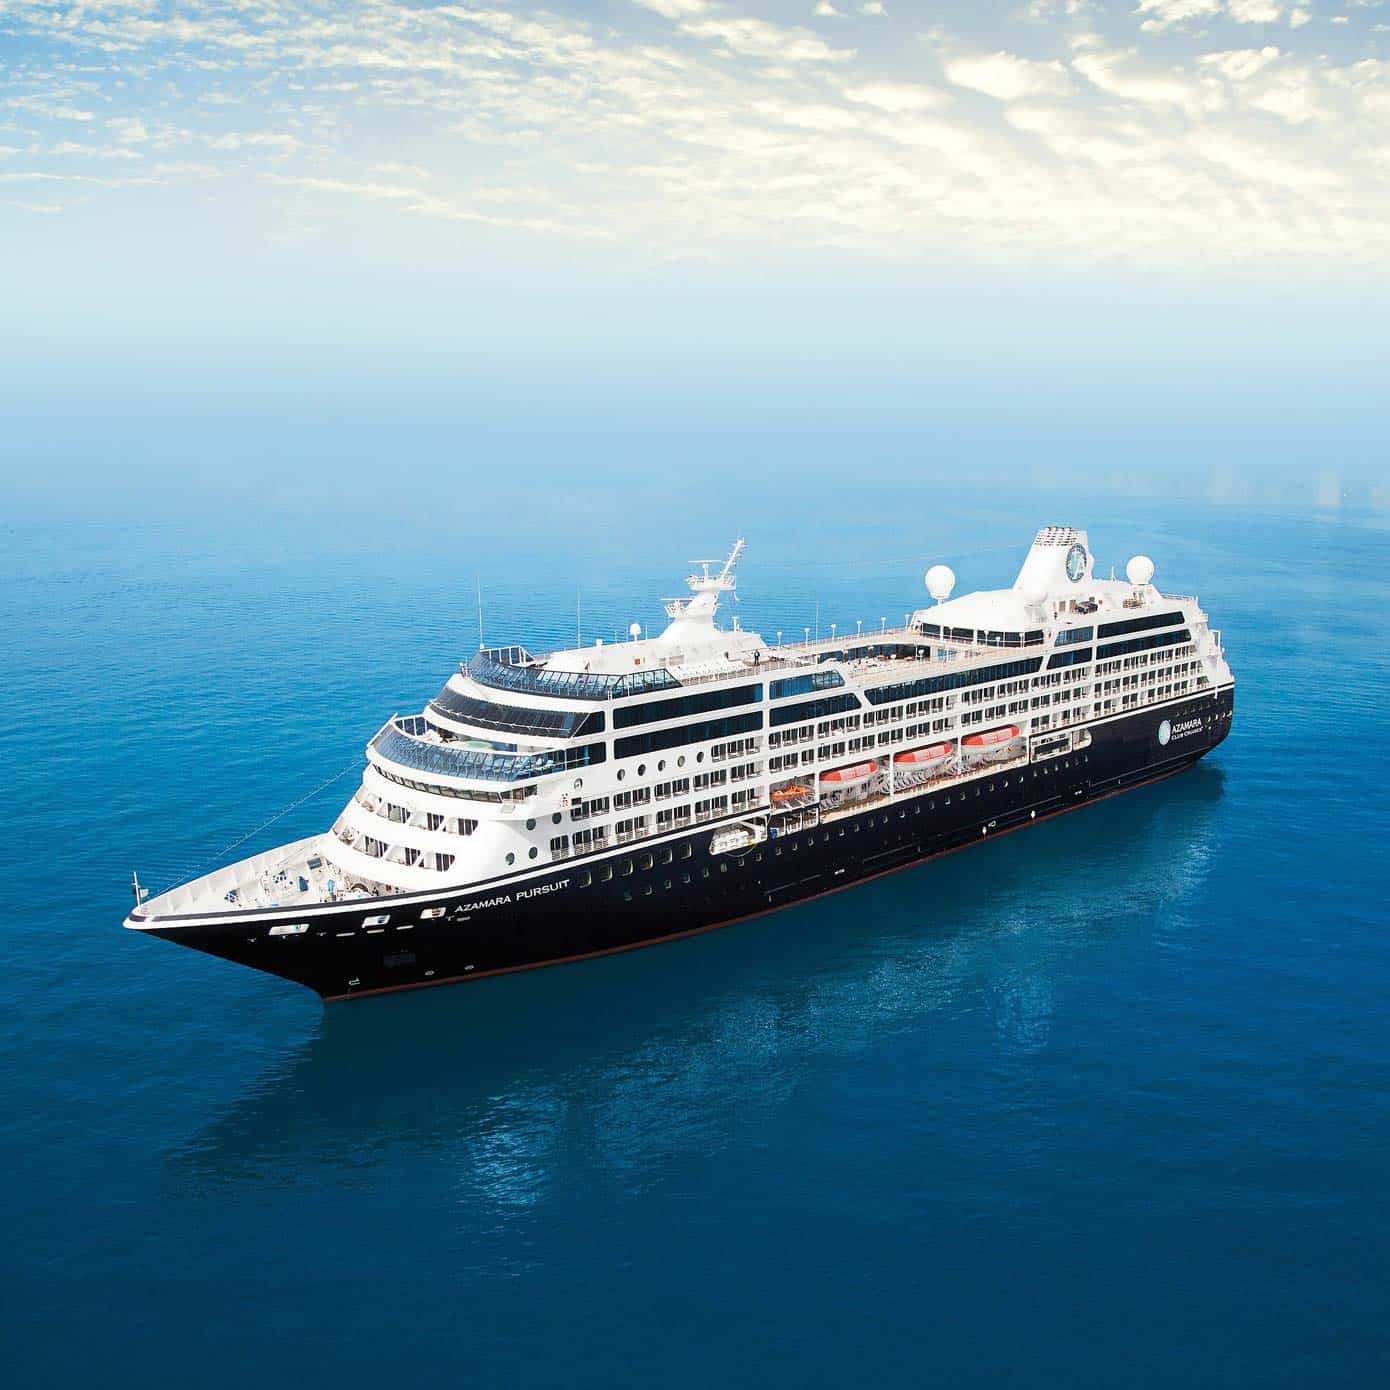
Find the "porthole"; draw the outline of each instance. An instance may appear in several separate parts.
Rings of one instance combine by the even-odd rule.
[[[645,764],[639,764],[637,768],[637,774],[639,777],[646,775],[647,768]]]
[[[666,879],[663,884],[664,890],[669,891],[673,885],[671,879]]]
[[[702,867],[702,878],[710,878],[710,870],[707,865]]]
[[[599,882],[607,882],[612,880],[613,876],[613,868],[611,864],[603,864],[598,871]]]
[[[592,874],[586,870],[581,872],[578,878],[578,886],[583,887],[589,887],[592,883]]]
[[[534,846],[528,850],[528,858],[532,860],[536,859],[538,855],[538,848]]]
[[[536,829],[536,820],[533,818],[528,818],[526,822],[526,829],[529,831]]]
[[[644,870],[650,870],[653,866],[653,855],[648,851],[640,856],[638,862],[639,867]]]
[[[657,768],[658,772],[664,771],[666,767],[666,761],[663,759],[658,761]]]
[[[705,755],[703,751],[699,751],[696,755],[696,763],[703,763]]]
[[[616,779],[620,782],[625,779],[625,769],[619,769],[616,775]]]
[[[552,823],[557,825],[561,823],[562,817],[561,813],[559,811],[552,813]]]
[[[515,852],[508,852],[505,857],[505,861],[508,866],[515,864]]]
[[[727,873],[729,866],[726,861],[720,863],[720,869],[721,873]]]
[[[677,759],[677,767],[684,767],[686,759],[685,760],[685,755],[679,755]]]
[[[650,896],[653,892],[653,886],[649,883],[644,883],[642,890],[644,896]]]
[[[619,871],[624,876],[632,876],[635,866],[631,859],[623,860]]]

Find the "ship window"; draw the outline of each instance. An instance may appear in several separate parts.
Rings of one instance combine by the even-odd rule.
[[[657,768],[658,772],[664,771],[667,765],[665,760],[658,760]]]
[[[538,847],[532,846],[528,851],[528,858],[533,860],[537,858],[538,854]]]
[[[613,868],[611,864],[603,864],[598,871],[598,877],[600,882],[608,882],[612,880],[613,876]]]
[[[623,894],[624,901],[629,902],[633,900],[631,890],[625,890]]]
[[[620,871],[623,876],[631,876],[634,871],[634,864],[632,860],[628,859],[622,862]]]
[[[706,878],[710,877],[710,870],[707,865],[702,867],[702,877]]]
[[[560,824],[562,817],[560,812],[552,813],[552,824]]]
[[[507,865],[511,865],[515,863],[515,854],[512,852],[508,852],[505,857],[505,861]]]
[[[645,764],[639,764],[637,770],[637,776],[643,776],[646,774],[647,768]]]
[[[526,822],[526,828],[528,831],[536,829],[536,822],[534,818],[528,818]]]
[[[578,886],[583,887],[589,887],[592,883],[592,876],[590,872],[586,870],[579,875],[578,882]]]
[[[686,842],[680,846],[680,858],[685,859],[689,859],[692,854],[692,849],[690,843]]]
[[[653,890],[652,886],[649,882],[644,884],[642,890],[643,894],[648,896],[652,894]]]
[[[683,872],[681,876],[682,883],[686,885],[690,884],[692,880],[690,872]]]
[[[663,885],[664,889],[669,891],[673,885],[671,879],[665,879]]]
[[[729,867],[727,861],[721,861],[720,865],[720,869],[721,873],[727,873]]]
[[[653,867],[653,858],[650,852],[640,855],[638,863],[643,870],[647,870]]]
[[[668,847],[664,849],[661,854],[661,863],[668,864],[672,862],[674,857],[672,849]]]

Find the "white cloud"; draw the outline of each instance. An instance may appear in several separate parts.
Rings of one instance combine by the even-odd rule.
[[[710,7],[706,0],[633,0],[638,5],[656,12],[670,19],[677,19],[692,15],[706,13]]]
[[[1291,28],[1297,28],[1307,24],[1312,20],[1312,15],[1307,9],[1301,8],[1296,8],[1291,11],[1288,22]]]
[[[1025,12],[1025,17],[1033,22],[1049,23],[1061,18],[1074,18],[1095,12],[1100,6],[1100,0],[1031,0]]]
[[[1218,71],[1221,75],[1234,82],[1243,82],[1254,76],[1280,57],[1280,51],[1277,47],[1267,46],[1260,49],[1231,50],[1201,55],[1197,60],[1200,65]]]
[[[1230,18],[1239,23],[1261,24],[1277,22],[1281,18],[1282,4],[1274,0],[1228,0]]]
[[[1156,32],[1197,19],[1210,18],[1221,13],[1223,0],[1141,0],[1134,14],[1151,16],[1140,23],[1144,31]]]
[[[105,124],[119,142],[126,144],[146,143],[150,137],[149,131],[143,119],[136,117],[114,117],[106,120]]]
[[[844,61],[853,56],[853,51],[833,48],[808,30],[778,26],[753,18],[714,18],[682,22],[681,29],[692,36],[716,42],[734,53],[791,63]]]
[[[1310,72],[1303,70],[1283,72],[1249,99],[1249,104],[1254,108],[1276,115],[1289,124],[1295,126],[1326,117],[1326,112],[1317,81]]]
[[[866,0],[866,3],[861,4],[859,11],[863,16],[886,17],[887,11],[881,0]]]
[[[842,87],[843,95],[854,102],[868,105],[890,113],[918,112],[938,109],[948,104],[950,99],[946,94],[925,85],[908,83],[880,81],[860,84],[848,84]]]
[[[1073,89],[1063,64],[1058,62],[1029,60],[1007,52],[999,52],[950,59],[944,65],[945,76],[953,84],[981,92],[1002,101],[1014,101],[1030,97],[1066,95]]]
[[[1090,51],[1073,58],[1072,67],[1099,89],[1127,101],[1156,106],[1178,106],[1192,113],[1218,108],[1222,101],[1219,89],[1204,86],[1201,80],[1189,79],[1179,71],[1148,66],[1140,58],[1136,49]]]
[[[815,16],[824,17],[842,17],[841,12],[837,10],[829,0],[820,0],[813,12]]]

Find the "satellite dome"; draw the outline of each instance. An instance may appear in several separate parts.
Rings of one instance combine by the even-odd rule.
[[[1033,607],[1040,607],[1046,603],[1048,596],[1048,591],[1045,585],[1035,582],[1025,587],[1023,594],[1025,602]]]
[[[1153,577],[1155,569],[1154,563],[1149,557],[1142,555],[1136,555],[1127,562],[1126,571],[1128,581],[1137,586],[1143,586],[1149,584]]]
[[[948,598],[954,587],[956,580],[954,572],[947,565],[934,565],[926,571],[925,582],[928,591],[932,598],[939,602]]]

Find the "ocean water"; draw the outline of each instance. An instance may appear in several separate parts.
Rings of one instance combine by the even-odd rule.
[[[1008,583],[1037,524],[1084,524],[1103,563],[1151,553],[1162,588],[1199,595],[1224,633],[1238,681],[1235,730],[1217,753],[1181,777],[829,899],[692,940],[600,961],[327,1009],[296,987],[120,930],[132,867],[156,890],[190,871],[320,829],[351,792],[366,739],[392,711],[418,708],[477,642],[479,581],[486,637],[544,645],[653,623],[692,557],[729,544],[729,501],[691,487],[675,509],[611,498],[560,528],[553,498],[374,529],[359,513],[308,528],[294,508],[141,521],[11,516],[0,553],[4,771],[0,1311],[9,1386],[552,1385],[1385,1385],[1390,1233],[1390,945],[1386,861],[1390,533],[1382,515],[1012,492],[940,504],[939,494],[866,486],[844,507],[814,489],[754,483],[739,617],[768,635],[894,621],[919,602],[925,562],[951,560],[964,587]]]

